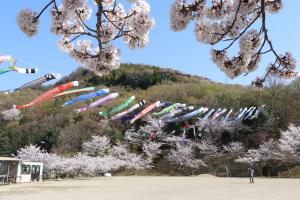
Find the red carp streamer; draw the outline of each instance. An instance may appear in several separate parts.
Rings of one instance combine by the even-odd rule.
[[[29,103],[28,104],[15,106],[15,108],[19,110],[34,106],[35,105],[43,102],[66,90],[67,90],[75,86],[77,86],[79,85],[78,81],[74,81],[56,87],[42,94]]]

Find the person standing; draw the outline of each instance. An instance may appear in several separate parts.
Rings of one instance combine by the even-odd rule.
[[[253,183],[254,183],[254,170],[253,166],[250,166],[248,169],[249,176],[250,180],[250,184]]]

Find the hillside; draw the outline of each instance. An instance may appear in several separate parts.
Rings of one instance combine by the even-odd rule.
[[[16,152],[19,148],[29,144],[37,144],[48,151],[66,154],[71,154],[81,150],[81,144],[93,135],[107,135],[111,138],[113,143],[117,143],[122,140],[124,131],[129,125],[116,122],[107,121],[100,118],[97,113],[115,105],[132,95],[136,96],[138,100],[146,99],[148,103],[160,100],[185,103],[189,105],[215,107],[215,108],[224,107],[236,109],[243,107],[248,107],[255,105],[259,106],[265,103],[266,107],[263,119],[256,124],[250,135],[245,137],[245,139],[257,138],[257,134],[266,133],[271,137],[278,137],[279,130],[284,128],[290,123],[299,124],[300,115],[299,86],[299,79],[286,86],[284,85],[274,85],[268,88],[258,89],[236,85],[226,85],[217,83],[201,77],[188,75],[169,69],[163,69],[158,67],[132,64],[123,64],[120,69],[115,71],[108,75],[102,77],[98,77],[86,70],[81,68],[76,70],[68,76],[61,79],[57,84],[65,83],[69,81],[78,80],[81,87],[90,86],[94,86],[98,88],[109,87],[111,91],[119,92],[120,96],[117,100],[107,104],[105,107],[94,109],[83,113],[77,114],[72,110],[83,106],[90,102],[78,103],[72,106],[66,107],[60,106],[67,100],[75,96],[70,96],[57,98],[35,107],[25,110],[20,121],[7,122],[3,121],[0,122],[0,155],[9,155]],[[34,89],[30,89],[7,95],[0,95],[0,111],[10,109],[15,103],[17,105],[26,103],[51,86]]]
[[[81,82],[85,86],[96,85],[117,86],[122,86],[126,88],[139,89],[147,89],[152,86],[160,84],[173,83],[171,82],[190,83],[214,83],[206,78],[182,73],[178,71],[170,69],[165,68],[161,68],[154,66],[141,65],[133,64],[122,64],[119,69],[111,72],[111,74],[102,77],[96,76],[94,74],[83,68],[79,68],[68,76],[59,81],[57,84],[59,84],[73,80],[77,80]]]

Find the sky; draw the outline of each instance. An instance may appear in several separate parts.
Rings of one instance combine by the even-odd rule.
[[[150,34],[150,41],[147,47],[143,49],[130,50],[126,45],[121,42],[116,42],[121,51],[121,62],[155,65],[181,71],[185,73],[206,77],[212,80],[224,83],[232,84],[236,83],[245,85],[249,85],[255,77],[263,75],[266,67],[273,59],[269,56],[264,57],[257,71],[246,76],[242,76],[233,80],[226,77],[211,61],[209,51],[213,47],[197,42],[193,33],[194,23],[190,24],[186,30],[182,32],[171,32],[169,22],[169,11],[173,0],[147,0],[151,5],[151,15],[156,21],[156,25]],[[33,38],[29,38],[20,31],[16,22],[16,17],[19,11],[24,8],[29,8],[39,11],[50,1],[46,0],[18,0],[16,1],[5,1],[1,2],[0,13],[0,55],[10,54],[18,59],[18,66],[39,67],[39,73],[32,75],[26,75],[14,73],[8,73],[0,76],[0,90],[12,89],[22,85],[26,82],[50,72],[61,73],[64,77],[81,65],[72,60],[68,55],[57,48],[57,42],[59,38],[50,33],[50,17],[47,12],[41,17],[39,34]],[[279,14],[267,15],[269,33],[275,48],[278,52],[283,53],[287,51],[292,52],[297,61],[300,61],[300,28],[298,20],[300,20],[300,1],[296,0],[284,0],[284,7]],[[6,67],[8,64],[1,64],[0,67]],[[296,68],[299,72],[300,67]]]

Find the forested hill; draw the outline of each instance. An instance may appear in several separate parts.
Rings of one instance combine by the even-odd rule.
[[[119,69],[114,71],[110,74],[102,77],[96,76],[91,72],[83,68],[79,68],[68,76],[64,78],[56,84],[59,84],[74,80],[80,80],[81,85],[88,86],[100,85],[113,86],[122,86],[126,88],[137,89],[147,89],[152,86],[157,85],[163,84],[180,82],[181,83],[204,83],[213,82],[208,79],[203,77],[188,75],[190,74],[184,74],[178,71],[170,69],[153,66],[142,65],[134,64],[122,64]]]
[[[130,64],[123,64],[120,69],[115,71],[108,75],[101,77],[96,76],[92,73],[84,69],[80,68],[61,80],[57,84],[65,83],[69,81],[78,80],[81,87],[92,86],[99,88],[109,87],[112,92],[117,92],[121,95],[118,99],[102,107],[78,114],[74,112],[74,108],[79,108],[84,106],[91,101],[63,107],[61,106],[65,101],[70,99],[75,96],[69,96],[57,98],[29,109],[22,111],[22,118],[18,121],[0,121],[0,155],[8,155],[15,152],[19,148],[29,144],[37,144],[51,152],[55,152],[67,154],[74,153],[80,151],[82,142],[90,139],[92,135],[107,135],[111,138],[113,143],[117,143],[121,140],[127,125],[101,119],[98,115],[98,111],[103,111],[117,104],[132,95],[137,96],[136,101],[146,99],[148,103],[157,100],[185,103],[189,105],[215,107],[215,108],[224,107],[236,109],[243,107],[249,107],[255,105],[259,106],[265,104],[264,120],[256,125],[256,129],[251,133],[253,137],[262,132],[266,133],[272,137],[276,137],[280,129],[284,129],[289,123],[300,124],[300,99],[299,80],[294,81],[288,85],[275,84],[271,84],[271,87],[260,89],[236,85],[230,85],[220,84],[201,77],[188,75],[172,70],[149,66]],[[18,105],[28,103],[35,97],[52,86],[48,86],[35,89],[30,89],[8,95],[0,94],[0,111],[9,110],[14,104]]]

